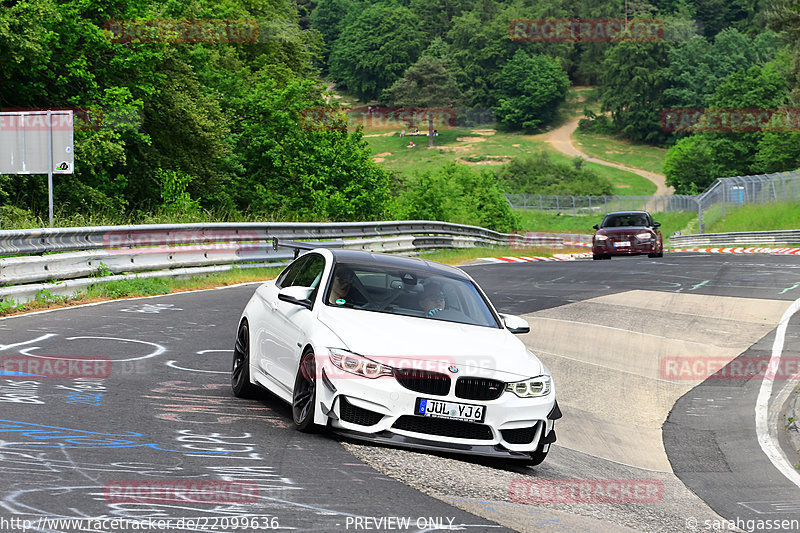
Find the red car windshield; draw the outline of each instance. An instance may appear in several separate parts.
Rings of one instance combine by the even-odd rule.
[[[604,219],[601,227],[605,228],[622,227],[649,227],[650,225],[647,216],[643,214],[621,214],[617,215],[610,215]]]

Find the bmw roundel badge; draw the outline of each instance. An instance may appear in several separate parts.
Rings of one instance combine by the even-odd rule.
[[[448,368],[448,370],[452,373],[456,373],[458,372],[458,368],[454,365],[450,365]]]

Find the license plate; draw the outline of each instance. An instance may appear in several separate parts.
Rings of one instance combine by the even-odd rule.
[[[474,422],[481,422],[484,420],[486,407],[481,405],[468,404],[421,398],[417,398],[415,408],[415,414],[422,416]]]
[[[617,242],[614,242],[614,247],[630,247],[631,245],[630,241],[621,241]]]

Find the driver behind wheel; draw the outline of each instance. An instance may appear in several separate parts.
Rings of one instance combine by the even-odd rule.
[[[428,316],[432,317],[446,308],[446,301],[444,292],[440,284],[433,282],[428,282],[424,287],[423,293],[420,295],[419,302],[419,306],[426,314]]]
[[[329,303],[339,306],[357,306],[366,304],[367,302],[360,290],[355,287],[356,277],[354,272],[350,267],[343,265],[338,265],[335,271],[328,300]]]

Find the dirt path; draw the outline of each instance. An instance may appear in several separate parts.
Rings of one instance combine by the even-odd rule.
[[[666,186],[664,175],[599,159],[589,155],[579,150],[573,143],[571,137],[572,133],[577,129],[579,121],[581,117],[576,117],[563,125],[539,137],[545,141],[550,143],[556,150],[572,157],[578,156],[595,163],[616,168],[634,173],[646,178],[657,186],[656,195],[669,195],[674,194],[674,188]]]

